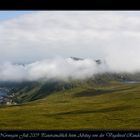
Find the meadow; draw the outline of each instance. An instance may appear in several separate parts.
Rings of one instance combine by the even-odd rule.
[[[0,129],[3,130],[31,130],[29,129],[36,130],[72,130],[70,129],[78,130],[76,129],[82,130],[91,129],[89,130],[96,129],[139,129],[140,127],[140,83],[130,84],[121,83],[115,82],[105,85],[99,85],[93,86],[89,85],[85,85],[58,92],[54,92],[45,98],[34,101],[21,104],[13,105],[8,105],[0,106]]]

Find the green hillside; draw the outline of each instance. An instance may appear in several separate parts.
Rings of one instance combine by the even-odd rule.
[[[129,81],[137,81],[140,76],[140,74],[133,74],[135,75],[124,73],[119,74],[115,73],[105,73],[103,74],[98,74],[93,77],[89,78],[85,80],[73,80],[71,79],[63,81],[51,80],[44,82],[46,81],[30,82],[12,83],[4,83],[5,86],[12,88],[11,92],[8,94],[14,93],[15,95],[13,99],[13,101],[19,104],[28,102],[44,98],[48,96],[54,92],[63,91],[67,90],[72,88],[81,87],[84,85],[91,86],[95,87],[101,85],[106,85],[112,81],[120,82]],[[2,86],[1,83],[0,85]]]
[[[45,97],[48,96],[54,92],[68,90],[66,89],[70,89],[78,85],[79,83],[80,82],[76,82],[72,81],[74,82],[68,81],[70,82],[60,81],[50,81],[48,82],[37,82],[27,83],[23,85],[21,84],[19,87],[14,89],[16,91],[11,91],[11,93],[14,92],[15,96],[14,95],[13,101],[14,101],[19,104],[32,101],[40,99]]]
[[[68,89],[57,91],[53,91],[45,97],[40,99],[29,102],[22,103],[17,105],[3,106],[0,107],[0,129],[33,129],[37,130],[44,129],[46,130],[57,129],[63,130],[68,129],[140,129],[140,84],[126,84],[117,82],[113,82],[102,84],[92,84],[89,82],[84,83],[73,87]],[[39,86],[33,85],[37,88],[32,90],[38,90]],[[45,94],[45,90],[41,92]]]
[[[121,81],[123,80],[119,74],[109,73],[105,73],[103,74],[96,75],[93,77],[89,78],[85,80],[74,80],[70,78],[69,80],[62,81],[50,80],[45,82],[45,81],[32,82],[14,83],[5,83],[3,84],[8,86],[12,87],[13,84],[13,88],[14,87],[9,94],[14,93],[15,95],[13,99],[13,101],[19,104],[19,103],[23,103],[32,101],[37,100],[48,96],[53,93],[51,92],[64,91],[72,88],[79,87],[80,87],[84,85],[90,86],[94,86],[94,87],[99,85],[106,84],[111,81]]]

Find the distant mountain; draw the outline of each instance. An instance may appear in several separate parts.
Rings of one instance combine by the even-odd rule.
[[[95,61],[97,64],[101,64],[103,62],[99,59],[95,60]]]
[[[53,92],[60,91],[62,91],[73,88],[73,87],[77,85],[73,82],[56,81],[50,81],[42,82],[38,81],[40,82],[35,82],[29,83],[22,85],[22,84],[12,90],[11,91],[9,94],[14,94],[13,100],[15,101],[13,102],[20,103],[29,102],[35,100],[43,98],[51,94],[53,94]]]
[[[71,57],[70,58],[76,61],[83,60],[85,60],[83,58]]]
[[[77,80],[61,81],[55,80],[43,82],[44,81],[32,82],[14,83],[13,84],[13,89],[12,87],[12,83],[10,83],[11,91],[10,89],[9,95],[11,94],[13,95],[14,93],[13,101],[17,103],[21,103],[28,102],[43,98],[52,94],[55,92],[63,91],[71,89],[75,87],[82,87],[85,85],[100,85],[109,83],[111,81],[121,81],[121,77],[116,74],[104,73],[106,74],[96,75],[94,77],[88,78],[84,80]],[[9,87],[9,84],[8,85]]]
[[[85,59],[83,58],[73,57],[69,57],[72,59],[76,61],[83,60]],[[96,59],[98,60],[94,60],[97,64],[101,64],[102,63],[101,59]]]

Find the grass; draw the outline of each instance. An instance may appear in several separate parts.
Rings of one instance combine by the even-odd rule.
[[[92,86],[85,85],[85,86],[76,87],[72,89],[66,90],[62,92],[55,92],[51,94],[45,98],[27,103],[22,104],[18,105],[8,106],[0,106],[0,129],[4,130],[8,129],[9,130],[13,129],[18,130],[18,129],[22,130],[26,129],[27,130],[33,129],[34,130],[40,130],[44,129],[47,130],[58,129],[62,130],[75,129],[139,129],[140,127],[140,84],[123,84],[114,82],[108,85]]]

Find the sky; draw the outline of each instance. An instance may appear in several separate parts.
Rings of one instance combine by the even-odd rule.
[[[11,11],[10,10],[8,11],[0,11],[0,20],[7,20],[18,17],[18,16],[31,13],[34,11],[13,11],[15,10]]]
[[[0,62],[1,66],[0,68],[0,72],[3,73],[2,77],[13,70],[14,71],[17,66],[10,63],[24,63],[28,66],[21,68],[23,66],[18,67],[19,77],[21,76],[23,71],[28,75],[30,72],[28,65],[28,63],[33,64],[34,67],[38,63],[39,68],[37,67],[34,69],[44,69],[44,74],[46,71],[46,65],[48,65],[55,70],[59,68],[64,64],[63,60],[66,60],[66,67],[69,63],[71,64],[67,58],[72,56],[77,57],[89,59],[85,63],[81,62],[87,70],[87,64],[92,64],[90,66],[96,65],[90,63],[92,59],[102,59],[106,64],[106,66],[102,66],[108,71],[123,72],[121,71],[131,72],[135,72],[140,71],[140,11],[0,11]],[[97,70],[96,66],[92,69],[96,74],[95,69]],[[68,75],[76,68],[74,63],[73,69]],[[5,74],[5,69],[10,70]],[[81,66],[75,69],[77,70],[81,69]],[[53,63],[53,67],[50,63],[50,61]],[[45,59],[53,59],[51,60],[49,61]],[[66,68],[65,72],[68,70]],[[25,68],[27,71],[25,72]]]

